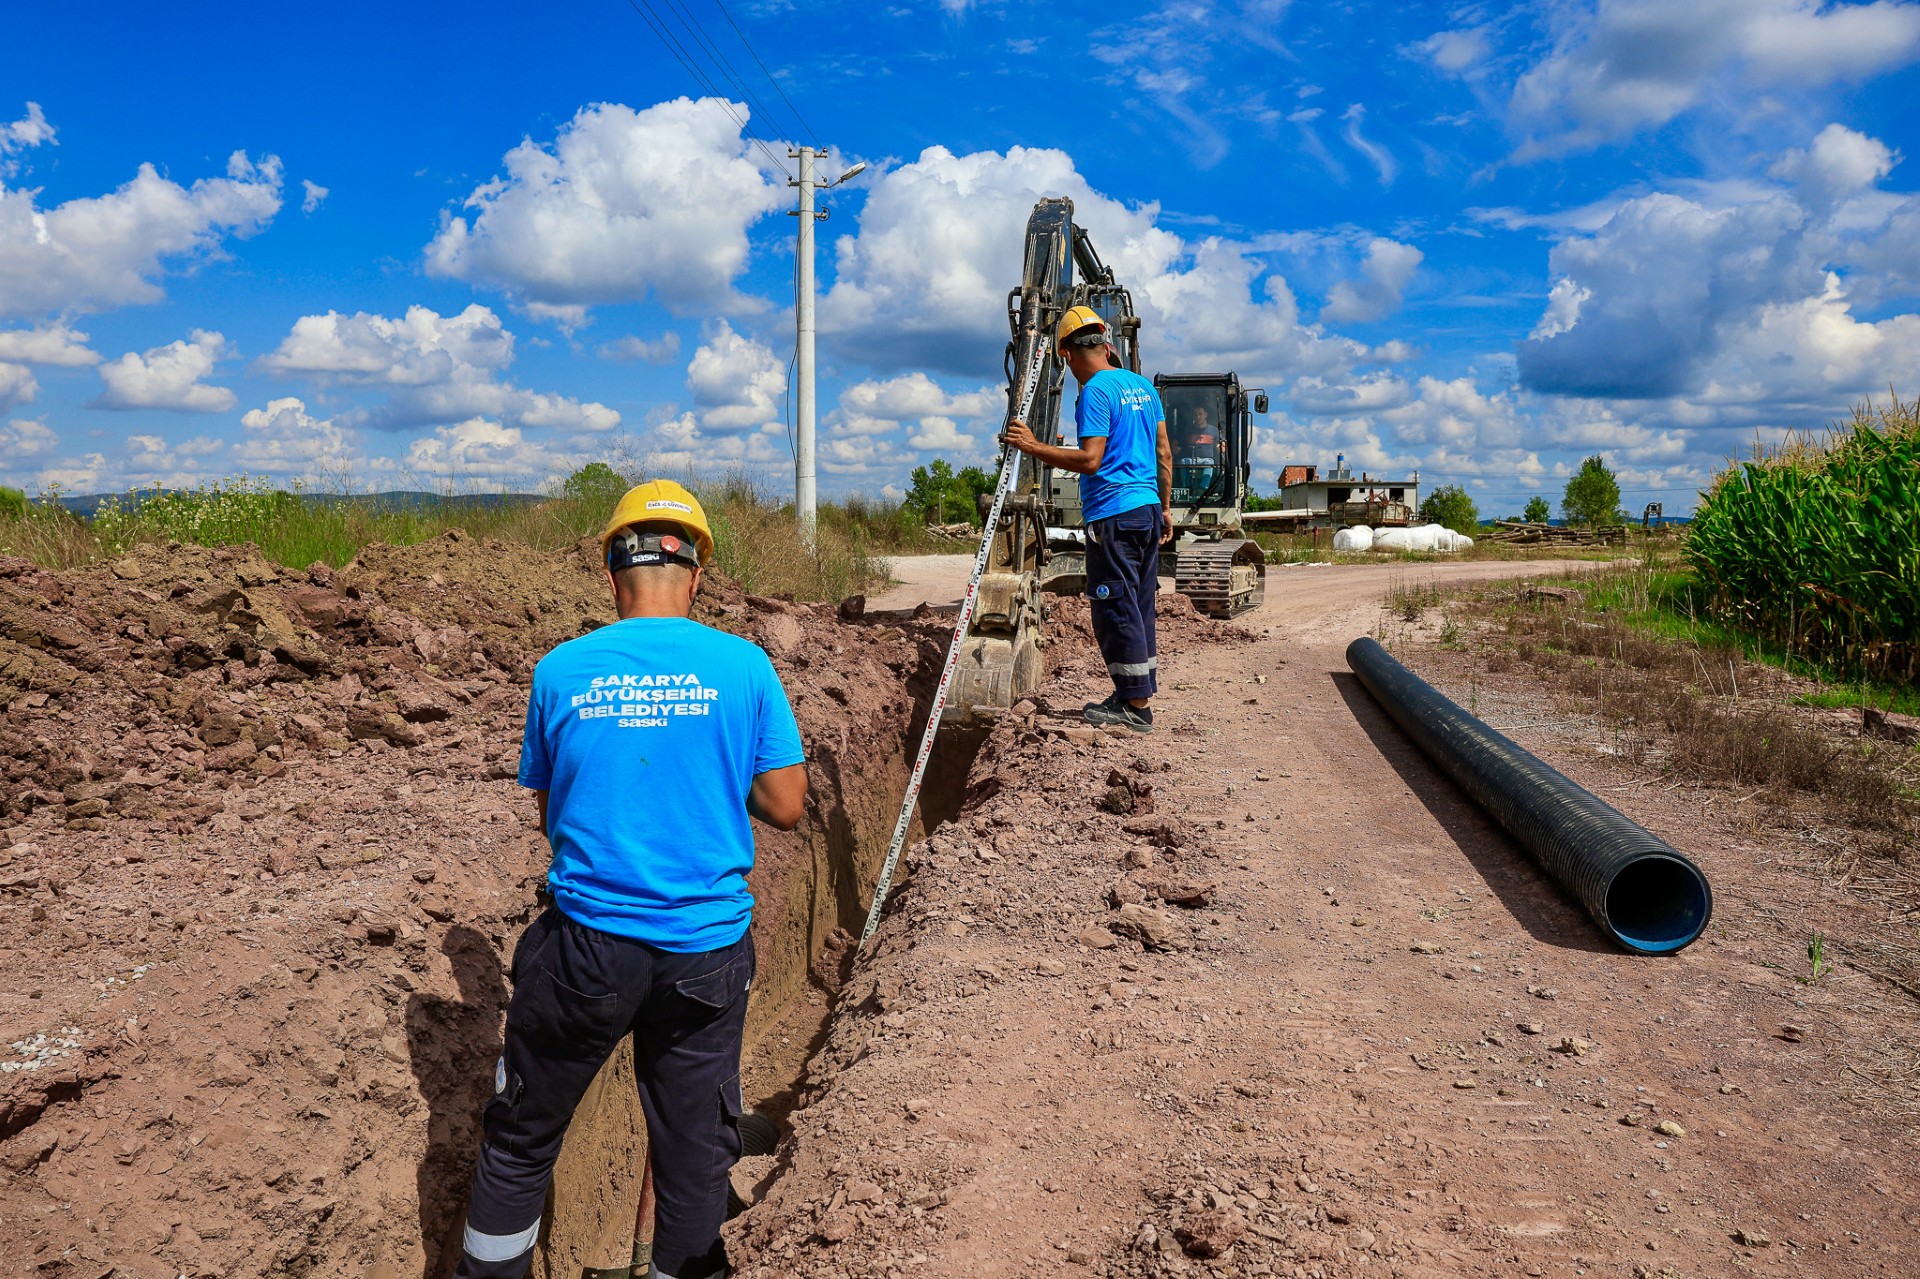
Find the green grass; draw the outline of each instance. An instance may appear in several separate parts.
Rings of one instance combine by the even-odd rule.
[[[57,492],[19,509],[0,510],[0,555],[18,556],[50,568],[76,568],[117,558],[139,544],[177,542],[213,546],[254,543],[269,560],[298,570],[320,561],[339,568],[373,542],[401,546],[432,540],[457,527],[480,539],[495,538],[557,552],[600,532],[625,479],[610,471],[612,485],[553,484],[553,496],[537,503],[389,506],[360,501],[305,501],[300,487],[284,488],[244,475],[175,493],[158,493],[140,502],[108,502],[88,521],[57,506]],[[820,505],[816,553],[803,549],[793,509],[739,475],[690,482],[705,506],[716,533],[716,567],[753,593],[832,601],[886,584],[884,556],[935,549],[937,543],[899,505],[858,497]]]
[[[1642,634],[1707,650],[1734,650],[1746,659],[1814,679],[1824,686],[1793,699],[1801,705],[1846,709],[1868,706],[1903,714],[1920,715],[1920,689],[1902,683],[1864,677],[1835,661],[1820,662],[1775,640],[1727,622],[1709,606],[1708,591],[1694,575],[1684,569],[1664,567],[1657,557],[1633,566],[1556,579],[1551,584],[1583,591],[1586,607],[1597,614],[1612,617]]]

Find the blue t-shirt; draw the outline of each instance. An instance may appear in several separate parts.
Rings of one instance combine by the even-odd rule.
[[[765,651],[745,640],[683,618],[635,618],[616,622],[555,647],[535,667],[518,778],[522,787],[549,791],[548,834],[554,854],[548,881],[558,907],[577,922],[674,952],[704,952],[734,944],[748,928],[753,900],[745,878],[755,859],[746,801],[754,776],[804,761],[797,723]]]
[[[1160,505],[1157,450],[1158,429],[1165,416],[1159,395],[1150,380],[1125,369],[1108,369],[1097,373],[1080,388],[1075,414],[1078,441],[1100,436],[1108,437],[1105,452],[1097,472],[1080,478],[1083,523],[1089,523],[1151,504]]]

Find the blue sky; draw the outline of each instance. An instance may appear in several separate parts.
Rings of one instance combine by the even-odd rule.
[[[1626,503],[1680,508],[1729,454],[1834,420],[1867,396],[1920,390],[1920,182],[1913,178],[1920,2],[1794,0],[1545,0],[1538,4],[1184,3],[1058,11],[1017,4],[788,5],[736,0],[563,0],[553,5],[338,5],[304,14],[256,4],[14,13],[0,55],[0,483],[83,492],[249,474],[374,486],[532,487],[596,456],[659,469],[744,467],[778,489],[787,483],[793,256],[787,148],[803,138],[833,151],[824,170],[867,161],[819,227],[821,479],[826,493],[897,491],[922,460],[987,461],[1000,411],[1004,292],[1018,280],[1021,226],[1040,195],[1067,195],[1139,303],[1151,370],[1233,369],[1274,396],[1256,444],[1256,485],[1270,491],[1280,464],[1330,461],[1466,484],[1486,514],[1508,514],[1597,451],[1621,472]],[[645,15],[723,54],[738,84],[704,61],[705,83],[666,50]]]

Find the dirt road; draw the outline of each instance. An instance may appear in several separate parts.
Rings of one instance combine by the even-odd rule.
[[[1396,572],[1449,583],[1553,566],[1479,564],[1274,570],[1265,607],[1238,622],[1245,643],[1164,647],[1158,733],[1142,739],[1075,728],[1073,710],[1102,687],[1072,636],[1048,649],[1056,676],[1033,716],[997,725],[973,770],[970,808],[909,854],[908,879],[873,949],[857,966],[794,1120],[791,1167],[739,1226],[736,1253],[751,1276],[1346,1275],[1910,1275],[1919,1238],[1913,1131],[1843,1102],[1837,1082],[1881,995],[1869,979],[1811,991],[1782,971],[1797,941],[1768,915],[1801,907],[1860,915],[1865,908],[1750,847],[1659,788],[1617,788],[1602,755],[1494,698],[1480,712],[1698,859],[1716,884],[1717,918],[1706,939],[1675,958],[1619,954],[1404,739],[1345,671],[1344,644],[1381,626],[1380,599]],[[1116,780],[1123,797],[1150,786],[1152,815],[1101,812]],[[915,588],[939,599],[939,565],[919,565]],[[1207,901],[1184,910],[1156,898]]]

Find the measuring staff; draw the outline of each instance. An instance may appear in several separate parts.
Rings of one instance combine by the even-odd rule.
[[[619,501],[601,537],[602,550],[619,620],[556,647],[535,667],[518,780],[534,792],[554,857],[548,879],[554,902],[525,932],[513,954],[504,1052],[497,1065],[456,1275],[466,1279],[518,1279],[528,1273],[554,1166],[569,1120],[588,1086],[623,1036],[631,1036],[655,1187],[653,1279],[705,1279],[728,1272],[720,1231],[726,1215],[729,1170],[741,1153],[740,1053],[748,992],[755,970],[747,876],[755,857],[749,816],[788,831],[803,818],[807,783],[801,739],[788,700],[766,653],[750,642],[692,621],[689,613],[714,541],[700,503],[678,483],[656,481],[633,488]]]

